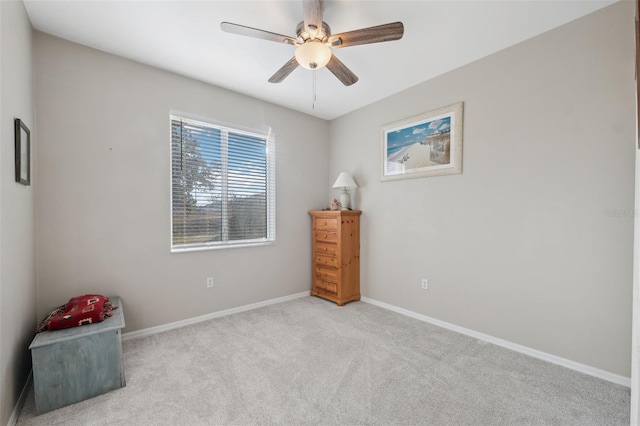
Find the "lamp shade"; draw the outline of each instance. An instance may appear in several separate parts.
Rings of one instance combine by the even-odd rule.
[[[333,188],[340,188],[351,189],[358,188],[357,184],[355,182],[350,174],[346,172],[341,172],[338,177],[333,186]]]
[[[299,65],[307,69],[321,69],[328,63],[331,58],[332,53],[330,48],[321,42],[317,41],[309,41],[298,46],[295,52],[295,57]]]

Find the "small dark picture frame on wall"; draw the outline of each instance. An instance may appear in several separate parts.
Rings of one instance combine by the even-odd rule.
[[[17,118],[14,120],[15,126],[15,181],[29,187],[30,183],[31,166],[30,139],[30,131],[21,119]]]

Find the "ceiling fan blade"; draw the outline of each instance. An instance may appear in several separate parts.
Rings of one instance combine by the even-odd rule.
[[[350,70],[340,61],[338,60],[336,56],[332,54],[331,58],[326,66],[345,86],[350,86],[358,81],[358,77]]]
[[[299,65],[294,55],[294,57],[282,66],[268,81],[271,83],[280,83],[299,66]]]
[[[242,25],[225,22],[221,22],[221,29],[226,32],[246,36],[263,39],[265,40],[288,44],[297,44],[297,41],[292,37],[274,33]]]
[[[397,40],[403,37],[404,27],[401,21],[372,27],[332,35],[328,41],[332,48],[339,48],[365,44],[383,42]]]
[[[305,27],[313,39],[316,34],[316,30],[322,29],[323,15],[323,0],[303,0],[303,13]]]

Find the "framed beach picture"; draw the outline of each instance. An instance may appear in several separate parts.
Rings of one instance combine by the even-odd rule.
[[[382,129],[382,181],[455,174],[462,173],[462,135],[463,103],[460,102],[386,125]]]

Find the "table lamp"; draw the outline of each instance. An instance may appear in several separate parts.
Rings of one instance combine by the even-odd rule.
[[[338,177],[333,186],[334,189],[341,189],[343,190],[340,196],[340,202],[342,210],[349,210],[350,196],[347,190],[350,189],[355,189],[359,187],[357,185],[350,174],[346,172],[341,172]]]

